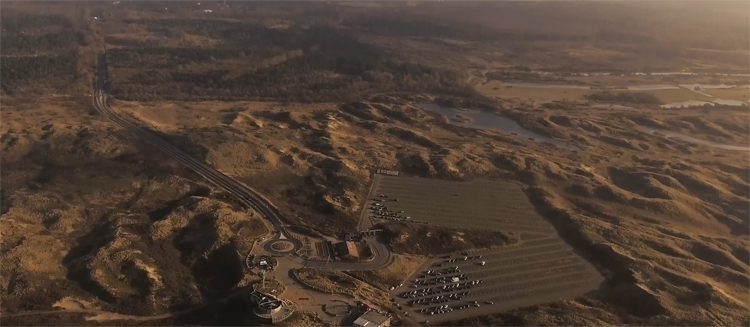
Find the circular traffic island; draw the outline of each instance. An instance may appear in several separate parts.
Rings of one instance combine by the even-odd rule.
[[[276,240],[271,240],[264,244],[264,249],[269,253],[276,256],[282,256],[294,252],[295,248],[295,244],[292,241],[284,239],[280,239]]]
[[[275,251],[280,252],[287,252],[291,251],[294,247],[293,243],[284,240],[281,240],[271,243],[270,247]]]

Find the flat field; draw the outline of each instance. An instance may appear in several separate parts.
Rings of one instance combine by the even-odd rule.
[[[712,99],[693,91],[683,88],[673,89],[654,90],[644,91],[644,92],[653,94],[658,100],[665,104],[688,101],[692,100],[701,101],[709,101]]]
[[[432,179],[398,177],[375,174],[375,195],[383,194],[387,196],[383,202],[368,201],[368,208],[376,203],[382,203],[392,212],[404,211],[401,215],[411,217],[406,221],[413,220],[440,226],[462,228],[472,227],[493,230],[548,234],[553,232],[551,226],[540,218],[518,184],[513,182],[497,181],[458,182]]]
[[[390,176],[376,174],[373,179],[373,187],[363,214],[363,221],[373,214],[372,207],[385,206],[387,211],[403,222],[424,223],[448,227],[506,231],[520,234],[522,241],[518,244],[497,250],[480,250],[443,256],[439,259],[430,260],[404,281],[404,285],[391,290],[396,302],[408,311],[410,316],[420,321],[447,321],[576,297],[596,289],[603,279],[591,265],[577,255],[535,211],[519,184],[505,181],[458,182],[432,179]],[[453,311],[430,314],[436,306],[448,305]],[[418,295],[403,296],[404,292],[418,291]],[[461,278],[458,282],[450,281],[451,276]],[[422,298],[422,303],[413,303]]]
[[[703,91],[705,93],[717,98],[729,100],[734,100],[743,101],[747,102],[750,98],[750,89],[746,87],[744,88],[720,89],[707,89]]]
[[[533,87],[513,86],[509,88],[499,81],[493,80],[476,88],[479,92],[487,96],[501,98],[541,99],[546,100],[585,100],[586,96],[597,93],[602,92],[602,90],[594,89],[579,89],[562,87]],[[684,88],[670,89],[639,91],[631,91],[617,90],[617,92],[643,92],[652,94],[660,101],[665,104],[692,100],[701,101],[711,101],[711,98]],[[748,89],[712,89],[704,92],[717,98],[731,100],[735,100],[748,101]],[[638,85],[645,85],[649,83],[635,84]]]
[[[581,100],[586,96],[599,92],[596,90],[565,88],[548,88],[522,87],[514,86],[510,88],[505,87],[498,81],[491,81],[477,88],[479,92],[486,96],[504,98],[524,98],[555,100]]]

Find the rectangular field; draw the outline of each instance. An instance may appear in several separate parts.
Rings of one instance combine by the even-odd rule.
[[[553,234],[553,228],[537,214],[519,184],[513,182],[495,181],[458,182],[430,179],[388,176],[375,174],[373,182],[373,187],[363,213],[363,218],[374,217],[375,220],[392,218],[407,222],[411,221],[449,227],[472,227],[494,230],[524,232],[536,234]],[[370,208],[379,205],[387,207],[388,213],[395,213],[396,216],[379,215]],[[387,196],[381,201],[376,201],[381,194]],[[360,227],[365,228],[369,226],[366,221]]]
[[[479,92],[490,97],[532,99],[559,100],[582,100],[585,96],[596,93],[597,90],[586,89],[560,88],[540,88],[516,86],[508,88],[498,81],[491,81],[477,88]]]
[[[400,309],[409,313],[408,317],[418,323],[447,321],[577,297],[598,288],[604,279],[590,264],[578,256],[557,234],[552,226],[538,215],[518,183],[506,181],[489,181],[457,182],[431,179],[389,176],[375,174],[359,228],[364,229],[381,220],[397,220],[409,223],[424,223],[450,227],[487,229],[517,232],[532,237],[522,237],[520,244],[497,250],[484,250],[442,256],[438,259],[429,260],[412,275],[406,278],[402,286],[393,285],[392,296]]]
[[[734,100],[748,102],[750,99],[750,90],[746,87],[737,87],[739,88],[723,89],[705,89],[703,92],[712,96],[716,98],[728,100]]]

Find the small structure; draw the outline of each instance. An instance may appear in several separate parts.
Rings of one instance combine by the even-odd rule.
[[[351,241],[338,242],[340,243],[335,244],[334,248],[336,255],[340,257],[344,257],[359,258],[359,252],[355,243]]]
[[[399,175],[399,171],[393,170],[381,169],[377,169],[376,172],[378,174],[394,176],[398,176]]]
[[[266,322],[275,323],[280,322],[288,318],[294,311],[294,306],[291,302],[277,298],[275,296],[261,292],[257,290],[253,290],[250,294],[251,301],[255,306],[252,313],[260,320]]]
[[[385,327],[390,326],[391,317],[381,313],[374,310],[368,310],[353,322],[353,327]]]

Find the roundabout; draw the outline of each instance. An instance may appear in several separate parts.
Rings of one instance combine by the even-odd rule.
[[[284,240],[276,240],[278,241],[271,242],[270,246],[274,251],[281,252],[288,252],[294,249],[294,244],[291,242]]]
[[[263,248],[266,252],[276,256],[281,256],[293,253],[298,249],[301,248],[301,244],[298,240],[290,238],[285,237],[284,233],[278,233],[273,239],[269,240],[263,244]]]

